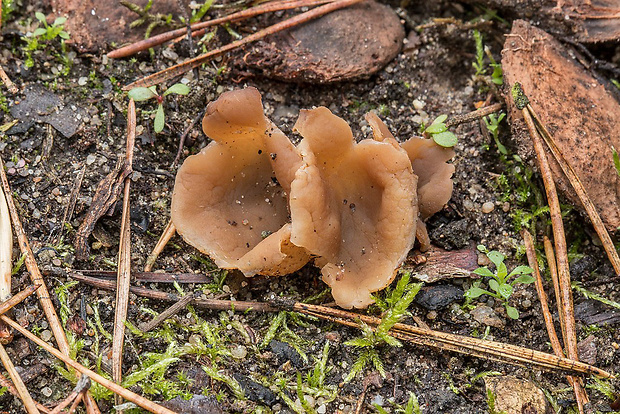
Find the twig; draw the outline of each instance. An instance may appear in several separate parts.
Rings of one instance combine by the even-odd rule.
[[[5,85],[9,91],[11,93],[15,94],[19,92],[19,90],[7,75],[2,66],[0,66],[0,78]]]
[[[194,299],[194,307],[216,310],[233,310],[243,312],[250,310],[260,312],[274,312],[279,309],[264,302],[238,301],[211,299]],[[130,291],[136,295],[153,299],[165,301],[177,302],[181,299],[178,295],[146,288],[131,286]],[[103,289],[112,290],[116,290],[116,282],[112,280],[104,280],[90,277],[70,272],[69,276],[86,284]]]
[[[565,158],[548,131],[539,118],[530,104],[526,106],[528,112],[534,120],[537,127],[554,157],[562,169],[579,198],[591,221],[601,241],[611,263],[617,275],[620,275],[620,258],[605,226],[593,203],[589,197],[579,177]]]
[[[66,206],[64,211],[62,220],[59,228],[58,233],[54,239],[54,244],[58,243],[64,232],[65,224],[71,220],[75,207],[82,183],[85,174],[86,166],[87,165],[83,165],[78,174],[75,180],[72,188],[69,202]]]
[[[157,316],[152,320],[148,322],[142,324],[138,327],[141,331],[145,333],[150,331],[158,326],[166,320],[177,313],[183,309],[195,299],[194,294],[188,294],[183,296],[180,300],[165,310]]]
[[[470,122],[477,120],[496,112],[500,111],[503,107],[503,103],[496,103],[496,104],[485,106],[474,111],[461,115],[456,115],[450,118],[446,123],[446,127],[451,127]]]
[[[178,148],[177,153],[171,167],[172,169],[176,169],[181,157],[183,150],[185,142],[187,136],[194,126],[199,120],[203,118],[203,117],[206,112],[206,107],[195,117],[194,117],[179,139],[179,144]]]
[[[203,274],[187,273],[175,273],[153,272],[132,272],[132,276],[137,282],[150,283],[174,283],[174,282],[182,284],[205,283],[209,283],[213,281],[212,279]],[[113,271],[92,270],[82,269],[76,269],[74,272],[98,278],[116,278],[117,272]]]
[[[556,257],[558,272],[559,289],[561,297],[562,312],[564,316],[565,331],[564,340],[567,356],[571,359],[578,361],[578,355],[572,293],[566,241],[559,201],[554,181],[544,148],[543,143],[528,109],[529,101],[523,92],[520,83],[515,83],[512,90],[513,98],[516,106],[521,112],[528,128],[537,157],[547,196],[547,200],[549,207],[554,238]]]
[[[4,315],[0,315],[0,319],[21,333],[26,337],[77,371],[89,377],[106,388],[141,407],[155,414],[175,414],[174,412],[151,401],[131,391],[126,389],[78,363],[44,341],[11,319]]]
[[[24,300],[37,290],[41,285],[30,285],[25,289],[21,291],[7,300],[0,303],[0,314],[3,314]]]
[[[219,18],[203,22],[195,23],[190,26],[192,31],[192,38],[202,34],[202,29],[224,23],[239,21],[265,13],[296,8],[304,6],[308,7],[329,2],[335,0],[321,0],[317,1],[299,0],[297,1],[286,0],[282,1],[276,1],[254,7]],[[182,28],[160,34],[117,49],[107,54],[108,58],[121,58],[126,57],[185,35],[188,29]]]
[[[25,385],[19,374],[16,370],[12,362],[3,345],[0,343],[0,359],[12,380],[17,390],[26,410],[29,414],[38,414],[40,413],[36,406]]]
[[[5,195],[4,190],[0,188],[0,301],[5,301],[11,297],[12,258],[13,243],[13,239],[10,215]],[[5,325],[0,324],[0,343],[8,343],[11,338],[11,333]]]
[[[183,74],[192,69],[201,65],[206,62],[227,52],[261,39],[270,35],[306,22],[336,10],[352,5],[362,0],[339,0],[332,3],[329,3],[280,22],[252,34],[246,37],[199,56],[140,79],[124,87],[123,90],[127,91],[137,87],[149,87],[163,82],[176,76]]]
[[[163,250],[169,241],[174,235],[176,233],[176,229],[174,225],[170,219],[152,252],[149,255],[146,260],[146,263],[144,269],[145,272],[150,272],[159,255]]]
[[[86,375],[82,374],[72,392],[52,410],[51,414],[59,414],[66,407],[71,403],[78,399],[82,394],[86,390],[90,388],[90,378]]]
[[[559,288],[559,284],[557,268],[557,264],[554,251],[551,242],[547,236],[544,236],[543,243],[546,257],[549,268],[556,301],[556,305],[562,331],[562,336],[565,337],[566,335],[565,329],[564,314],[562,311],[562,303],[561,294]]]
[[[0,375],[0,386],[7,388],[8,392],[10,393],[16,397],[20,397],[18,392],[9,379],[8,379],[1,374]],[[35,401],[35,404],[39,411],[44,413],[46,414],[50,414],[51,412],[52,411],[43,405]]]
[[[533,240],[531,235],[527,230],[523,230],[522,235],[524,240],[528,262],[529,266],[534,270],[535,280],[535,285],[541,306],[543,316],[552,348],[556,356],[564,356],[563,351],[553,323],[552,317],[549,309],[547,297],[545,292],[536,257]],[[571,376],[567,376],[567,380],[573,387],[579,411],[582,414],[584,413],[584,405],[588,403],[589,399],[580,378]]]
[[[76,409],[79,404],[83,399],[85,394],[85,391],[82,391],[75,399],[69,409],[68,414],[70,414],[74,413]]]
[[[112,357],[113,377],[114,381],[120,384],[122,377],[122,358],[125,328],[125,321],[127,317],[131,271],[131,243],[130,206],[130,188],[131,180],[129,174],[124,180],[124,188],[123,205],[118,258],[118,266],[116,300],[116,305],[112,349]],[[125,166],[125,170],[131,172],[132,168],[136,129],[136,116],[134,99],[130,99],[128,107],[126,157]],[[116,404],[121,404],[121,399],[117,395]]]

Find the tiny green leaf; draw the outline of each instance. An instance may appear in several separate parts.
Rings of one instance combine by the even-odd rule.
[[[534,271],[533,270],[530,266],[520,265],[522,266],[518,266],[511,271],[509,275],[509,277],[520,275],[530,274]]]
[[[67,20],[67,18],[65,17],[59,17],[57,18],[56,18],[53,24],[55,26],[59,26],[64,24]]]
[[[488,284],[491,289],[496,292],[499,293],[499,284],[495,279],[491,279]]]
[[[157,96],[151,89],[143,87],[139,87],[137,88],[131,89],[128,93],[128,97],[138,102],[147,100]]]
[[[441,115],[439,115],[432,123],[432,125],[441,124],[443,124],[446,120],[447,119],[447,115],[443,114]]]
[[[486,247],[484,245],[480,244],[481,245],[477,245],[477,250],[483,253],[487,253],[488,251]]]
[[[35,32],[32,32],[33,37],[38,37],[43,35],[47,33],[46,29],[42,28],[38,28],[33,31]]]
[[[46,24],[46,17],[43,13],[39,12],[36,12],[35,15],[36,19],[45,24]]]
[[[457,137],[452,132],[448,131],[437,133],[432,135],[433,140],[439,145],[446,148],[450,148],[456,145],[458,141]]]
[[[70,39],[70,37],[69,33],[65,31],[61,31],[59,34],[59,38],[60,36],[61,38],[66,40]]]
[[[506,299],[508,299],[512,293],[513,291],[513,287],[509,284],[504,283],[504,284],[499,285],[498,290],[497,290],[500,295]]]
[[[447,126],[443,123],[434,123],[432,124],[426,128],[425,132],[432,134],[436,134],[441,133],[447,131]]]
[[[536,280],[530,275],[522,275],[517,278],[511,283],[514,287],[514,285],[519,283],[522,284],[530,284],[534,282]]]
[[[163,93],[163,96],[166,96],[172,93],[183,95],[187,95],[189,92],[189,87],[183,84],[179,83],[173,85],[169,88]]]
[[[487,256],[495,266],[499,269],[500,263],[503,263],[505,256],[499,252],[497,251],[491,251],[487,253]]]
[[[163,130],[165,121],[165,117],[164,113],[163,106],[162,104],[159,104],[157,110],[154,122],[154,130],[157,134]]]
[[[475,287],[472,287],[465,292],[465,296],[470,298],[473,299],[477,298],[482,295],[487,294],[491,294],[491,293],[484,289],[479,288]]]
[[[618,154],[618,153],[614,147],[612,145],[612,153],[614,165],[617,173],[620,177],[620,157]]]
[[[473,273],[484,277],[493,277],[494,275],[489,269],[485,267],[481,267],[474,270]]]
[[[506,265],[502,262],[503,263],[500,263],[498,268],[497,269],[497,275],[498,279],[503,280],[501,281],[505,280],[506,277],[508,273]]]
[[[515,319],[515,320],[519,318],[519,313],[517,309],[511,306],[507,305],[506,306],[506,310],[507,314],[511,319]]]

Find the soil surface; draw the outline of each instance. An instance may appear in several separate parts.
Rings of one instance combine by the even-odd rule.
[[[565,376],[525,366],[520,367],[404,343],[402,347],[378,346],[377,350],[385,370],[384,378],[369,367],[351,381],[344,382],[360,352],[344,342],[360,335],[358,330],[289,313],[215,311],[188,307],[147,335],[128,328],[123,365],[128,388],[158,402],[180,397],[168,405],[179,412],[299,412],[336,413],[374,412],[403,412],[412,392],[416,395],[423,413],[491,413],[484,377],[510,375],[544,390],[548,408],[574,409],[574,396]],[[89,241],[92,254],[86,262],[76,261],[73,244],[76,230],[86,215],[97,185],[125,155],[127,96],[120,89],[132,81],[190,57],[186,42],[119,60],[105,58],[106,50],[81,55],[69,46],[63,53],[58,38],[46,42],[29,57],[24,36],[36,28],[35,11],[51,12],[39,3],[26,0],[3,22],[0,64],[20,89],[15,95],[0,87],[0,125],[19,119],[15,129],[0,134],[0,151],[23,223],[60,315],[76,344],[77,360],[108,375],[115,293],[75,282],[67,274],[73,269],[116,270],[121,212],[121,202],[99,221]],[[245,51],[217,59],[181,79],[191,88],[187,96],[169,95],[164,102],[166,124],[162,133],[153,132],[156,101],[138,102],[138,130],[131,187],[132,267],[140,271],[167,223],[176,167],[174,163],[180,136],[223,91],[250,85],[261,91],[267,116],[295,141],[301,138],[291,131],[300,109],[323,105],[349,122],[359,140],[372,134],[363,114],[374,109],[400,142],[406,140],[443,113],[449,117],[473,111],[481,101],[500,102],[496,87],[490,81],[489,59],[485,55],[486,75],[476,76],[476,46],[471,27],[477,26],[496,61],[511,23],[487,11],[457,2],[385,2],[399,15],[407,36],[402,50],[385,67],[366,79],[318,85],[289,83],[258,76],[242,64]],[[507,149],[504,155],[482,121],[473,121],[452,129],[457,136],[453,197],[445,208],[426,222],[433,245],[449,250],[474,249],[479,243],[506,254],[508,269],[526,263],[519,229],[534,230],[539,241],[551,232],[541,195],[545,192],[533,166],[522,163],[514,150],[506,119],[500,125],[498,139]],[[551,353],[534,285],[517,285],[509,301],[521,313],[518,320],[510,319],[501,303],[485,295],[463,308],[463,293],[473,284],[474,278],[450,278],[425,285],[424,296],[408,309],[432,329],[495,340]],[[262,300],[270,294],[327,305],[332,300],[316,268],[309,265],[295,274],[276,278],[246,278],[234,272],[220,272],[203,256],[176,235],[157,261],[155,268],[169,273],[205,273],[213,282],[200,284],[141,283],[145,287],[170,292],[195,292],[205,298]],[[574,281],[612,301],[620,301],[620,291],[611,268],[587,219],[565,202],[565,221]],[[574,292],[579,339],[584,359],[614,374],[620,362],[618,324],[620,319],[612,308]],[[7,350],[23,376],[34,399],[44,404],[64,399],[75,385],[63,375],[59,362],[17,334]],[[52,344],[51,332],[34,295],[14,310],[14,318]],[[128,322],[137,327],[172,304],[139,297],[131,293]],[[612,412],[614,382],[585,379],[593,408],[602,412]],[[208,142],[197,121],[189,131],[181,158],[199,151]],[[620,49],[615,43],[593,46],[591,52],[618,68]],[[281,15],[254,19],[229,26],[243,35],[278,19]],[[77,176],[86,168],[72,216],[61,227]],[[0,412],[19,413],[24,409],[18,399],[6,393],[0,397]],[[235,33],[219,28],[198,53],[229,41]],[[113,412],[113,398],[98,387],[92,389],[103,413]],[[319,361],[329,343],[322,384],[318,385],[310,379]],[[24,265],[13,275],[13,293],[30,284]],[[433,18],[453,18],[466,23],[433,23]],[[16,111],[22,102],[34,105],[30,111]],[[490,264],[485,255],[478,254],[478,265]],[[381,316],[376,305],[364,312]],[[14,262],[20,256],[15,243]],[[144,33],[144,24],[133,30]],[[304,391],[298,393],[298,377]],[[213,8],[214,15],[226,12]]]

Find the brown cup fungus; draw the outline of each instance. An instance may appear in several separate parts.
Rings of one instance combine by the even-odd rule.
[[[416,180],[407,154],[391,136],[355,142],[349,125],[326,108],[321,107],[311,110],[303,110],[294,128],[304,137],[298,147],[304,162],[292,182],[290,200],[292,231],[291,241],[318,256],[324,281],[332,288],[333,297],[342,308],[365,307],[374,302],[369,294],[387,286],[414,243],[417,214]]]
[[[203,130],[213,141],[198,154],[187,158],[177,173],[171,209],[172,220],[177,230],[187,242],[212,258],[219,267],[240,270],[247,276],[258,274],[279,275],[291,273],[302,267],[310,258],[305,250],[291,244],[287,194],[294,174],[301,164],[301,159],[291,142],[275,125],[264,116],[260,94],[254,87],[225,93],[217,100],[209,104],[203,122]]]
[[[226,92],[209,106],[203,122],[203,130],[213,141],[198,154],[187,158],[177,174],[172,204],[172,221],[186,241],[211,257],[219,267],[240,269],[247,277],[255,274],[280,275],[296,271],[314,257],[338,305],[345,308],[364,308],[373,302],[370,294],[389,285],[417,237],[424,248],[430,244],[422,221],[442,208],[451,196],[453,166],[446,163],[454,154],[452,150],[440,147],[430,139],[414,138],[400,145],[379,118],[372,112],[366,118],[373,130],[373,138],[356,143],[349,125],[324,107],[302,111],[294,128],[304,137],[297,148],[263,113],[260,95],[255,88]]]

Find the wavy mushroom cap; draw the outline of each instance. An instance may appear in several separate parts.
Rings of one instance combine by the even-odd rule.
[[[418,184],[417,188],[420,214],[424,220],[439,211],[444,207],[451,198],[453,187],[453,183],[451,178],[455,170],[454,165],[446,163],[456,155],[451,148],[444,148],[435,143],[432,139],[428,139],[417,137],[413,137],[405,142],[401,143],[401,147],[406,151],[411,161],[414,174],[418,177]]]
[[[407,153],[401,149],[393,138],[386,137],[382,140],[367,139],[355,144],[351,130],[346,122],[333,114],[326,107],[302,111],[294,128],[304,137],[298,147],[303,159],[303,165],[298,170],[292,183],[290,201],[292,224],[291,241],[321,258],[316,262],[322,264],[323,280],[331,286],[333,296],[338,305],[345,308],[363,308],[373,302],[370,293],[386,287],[392,280],[398,267],[403,261],[414,242],[417,215],[416,181]]]
[[[309,256],[303,249],[292,246],[286,237],[288,233],[281,231],[289,221],[287,193],[295,171],[301,164],[301,158],[288,138],[264,116],[260,94],[254,87],[225,93],[216,101],[209,104],[203,122],[203,130],[213,141],[198,154],[187,158],[177,173],[171,207],[172,220],[177,230],[187,242],[212,258],[220,268],[239,268],[248,276],[258,273],[283,274],[295,271],[309,260]]]

